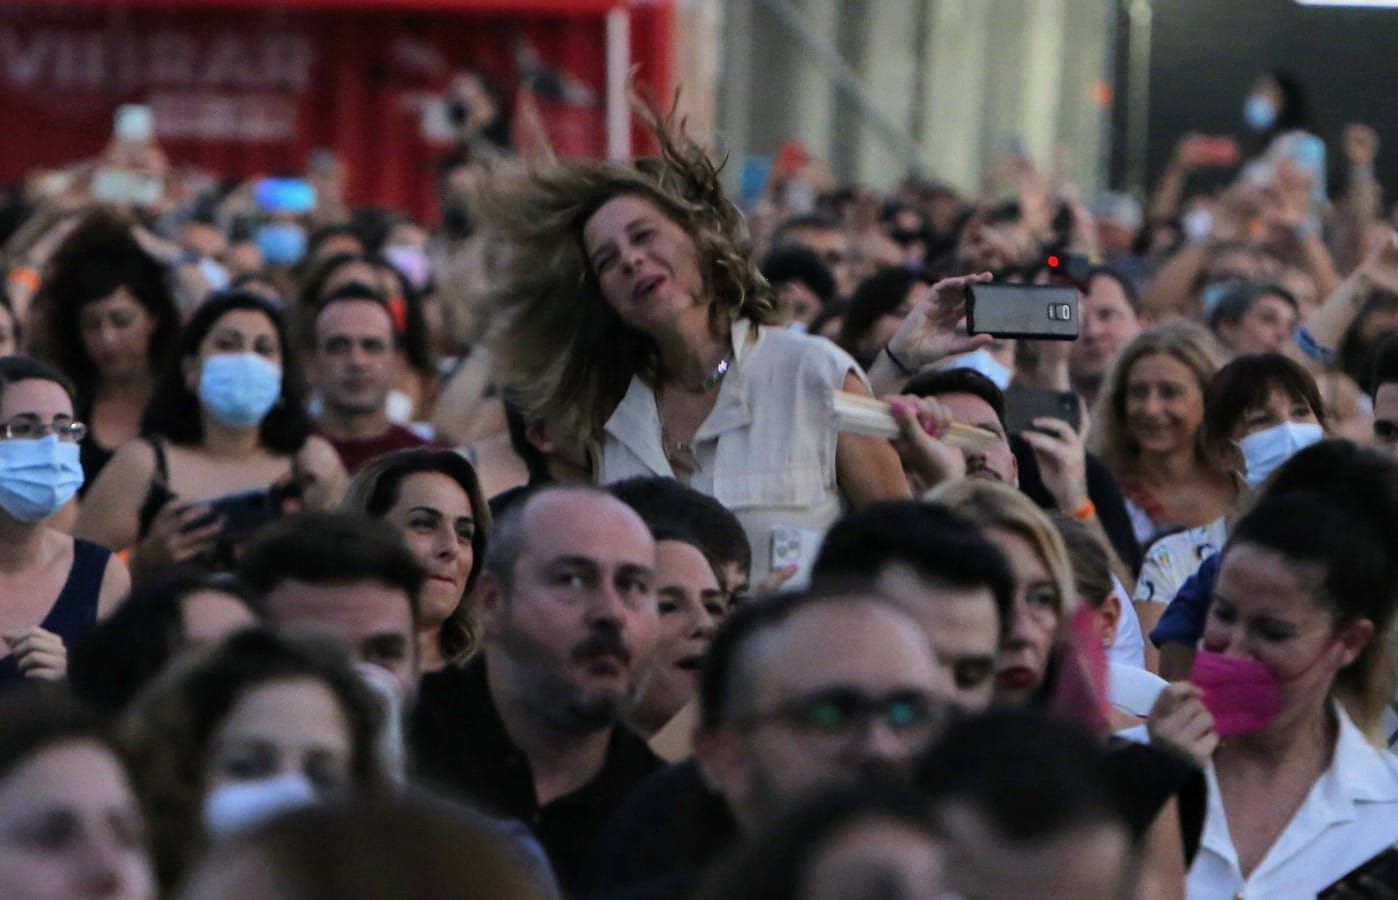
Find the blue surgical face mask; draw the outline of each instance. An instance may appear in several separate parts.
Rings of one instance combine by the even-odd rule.
[[[51,434],[39,439],[18,439],[0,440],[0,507],[17,520],[28,523],[39,522],[53,515],[71,499],[82,485],[84,479],[78,443],[60,441],[56,435]]]
[[[1252,487],[1258,486],[1278,468],[1297,452],[1323,439],[1323,430],[1319,424],[1285,422],[1246,436],[1238,442],[1244,457],[1246,483]]]
[[[305,232],[299,225],[289,222],[272,222],[261,227],[256,234],[256,243],[266,263],[270,265],[288,267],[296,265],[306,253],[307,237]]]
[[[956,359],[946,368],[967,368],[976,371],[990,379],[996,386],[1003,390],[1008,388],[1014,376],[1014,370],[1002,364],[983,347]]]
[[[1254,93],[1248,97],[1244,106],[1244,119],[1249,128],[1256,133],[1266,132],[1275,124],[1278,113],[1275,103],[1268,98]]]
[[[256,353],[245,352],[217,355],[204,360],[199,385],[199,396],[202,404],[218,421],[231,428],[250,428],[260,423],[280,397],[282,382],[281,368]]]

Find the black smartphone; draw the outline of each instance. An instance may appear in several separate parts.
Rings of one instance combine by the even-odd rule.
[[[216,521],[222,522],[218,538],[240,538],[281,517],[283,513],[285,501],[301,496],[302,489],[300,483],[292,482],[230,494],[204,501],[210,507],[210,513],[187,525],[187,530],[195,530]]]
[[[1049,340],[1075,340],[1079,334],[1078,291],[1075,287],[1061,285],[996,284],[978,284],[969,289],[966,307],[967,330],[970,335],[989,334],[995,337]]]
[[[1033,425],[1034,419],[1047,417],[1062,420],[1071,426],[1075,432],[1081,429],[1081,409],[1077,395],[1073,392],[1030,388],[1011,388],[1004,392],[1007,431],[1015,434],[1037,429]]]

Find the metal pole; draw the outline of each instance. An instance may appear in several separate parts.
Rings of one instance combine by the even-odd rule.
[[[1138,192],[1140,196],[1146,196],[1148,188],[1148,158],[1151,30],[1153,13],[1150,0],[1129,0],[1128,15],[1129,40],[1128,58],[1127,162],[1126,173],[1128,186]]]
[[[888,144],[892,152],[915,174],[924,174],[923,149],[920,143],[901,129],[876,107],[858,74],[844,59],[836,47],[807,23],[801,12],[786,0],[759,0],[804,47],[811,55],[811,62],[823,71],[833,84],[854,107],[859,114]]]
[[[630,22],[628,10],[618,6],[606,14],[606,81],[607,85],[606,112],[608,157],[616,162],[631,158],[630,121],[629,109],[626,93],[626,84],[630,54]]]

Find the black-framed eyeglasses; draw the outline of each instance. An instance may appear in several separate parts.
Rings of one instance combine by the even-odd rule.
[[[830,688],[794,698],[779,704],[766,711],[740,718],[739,723],[750,727],[773,721],[779,721],[793,728],[817,735],[833,737],[847,737],[864,731],[877,720],[896,733],[922,737],[940,729],[948,720],[948,707],[928,692],[914,689],[897,690],[881,696],[873,696],[851,688]]]
[[[22,415],[0,425],[0,434],[6,440],[37,440],[52,434],[56,435],[61,442],[72,443],[80,443],[87,433],[87,426],[82,422],[62,420],[51,423],[45,423],[36,416]]]

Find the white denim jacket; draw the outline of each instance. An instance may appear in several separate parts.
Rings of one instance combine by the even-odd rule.
[[[844,509],[836,481],[833,389],[840,389],[849,371],[866,378],[852,358],[828,340],[739,320],[731,330],[734,355],[712,410],[695,434],[694,449],[700,467],[690,480],[690,486],[717,499],[739,517],[753,550],[752,584],[759,582],[771,570],[774,527],[800,542],[799,555],[807,566],[814,558],[822,535]],[[598,482],[606,484],[637,476],[675,475],[662,446],[660,419],[653,391],[639,378],[633,378],[627,393],[607,422],[599,455]]]
[[[1333,705],[1340,727],[1332,761],[1257,867],[1245,880],[1241,874],[1213,766],[1206,768],[1207,810],[1201,845],[1188,876],[1187,897],[1200,900],[1216,898],[1288,898],[1312,897],[1398,840],[1398,757],[1372,746],[1340,706]]]

